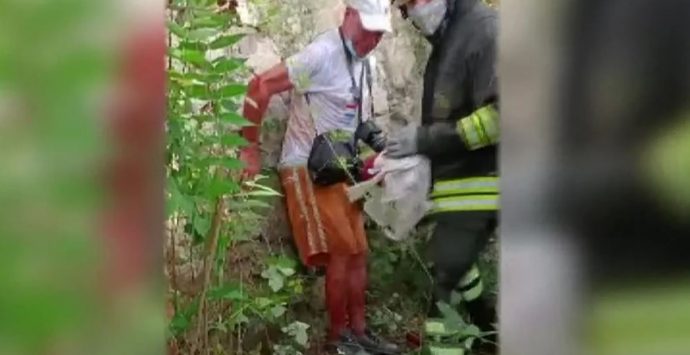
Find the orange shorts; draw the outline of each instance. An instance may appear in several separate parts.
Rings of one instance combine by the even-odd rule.
[[[349,202],[346,192],[347,185],[343,183],[324,187],[313,184],[305,166],[283,168],[279,170],[292,231],[302,261],[309,266],[319,266],[327,264],[329,254],[352,255],[366,253],[368,249],[361,204]]]

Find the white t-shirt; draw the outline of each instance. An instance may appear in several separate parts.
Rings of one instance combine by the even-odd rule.
[[[320,134],[336,129],[340,129],[354,132],[358,126],[357,113],[357,104],[351,89],[352,83],[348,68],[348,62],[338,29],[333,29],[322,34],[300,52],[287,59],[286,64],[291,82],[294,86],[286,132],[284,139],[280,166],[306,165],[316,132]],[[359,93],[360,77],[364,85],[362,93],[362,121],[371,119],[371,102],[365,74],[362,78],[363,62],[356,59],[352,61],[354,79]],[[374,74],[374,62],[370,61],[372,77]],[[308,96],[308,102],[304,95]]]

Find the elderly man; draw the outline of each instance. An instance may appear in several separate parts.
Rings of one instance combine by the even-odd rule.
[[[379,44],[384,32],[391,32],[389,0],[346,0],[347,6],[341,27],[321,34],[303,50],[251,80],[244,106],[244,116],[256,125],[243,129],[243,135],[251,144],[241,152],[246,175],[253,176],[260,170],[259,131],[270,97],[281,92],[292,90],[292,99],[279,170],[293,235],[303,263],[308,266],[324,266],[326,270],[326,300],[330,325],[327,351],[342,354],[391,354],[399,352],[397,347],[374,336],[365,325],[365,294],[367,279],[367,240],[360,206],[349,202],[345,188],[357,178],[344,169],[350,178],[344,181],[324,178],[310,168],[316,142],[330,132],[339,131],[339,138],[344,136],[363,141],[376,151],[381,151],[385,145],[381,131],[372,121],[371,76],[367,55]]]

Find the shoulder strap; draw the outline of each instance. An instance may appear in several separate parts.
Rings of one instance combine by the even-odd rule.
[[[365,65],[367,85],[368,89],[370,104],[370,119],[374,119],[374,109],[373,88],[373,84],[371,62],[368,58],[363,65]]]
[[[356,98],[358,104],[357,113],[358,124],[361,124],[363,120],[362,117],[363,95],[364,80],[366,80],[370,101],[371,117],[373,120],[374,114],[373,93],[372,86],[373,79],[372,78],[370,60],[368,59],[364,60],[362,69],[360,73],[359,87],[357,84],[354,77],[354,67],[352,55],[347,48],[342,30],[338,29],[346,59],[346,65],[351,81],[351,88],[353,95],[358,95]],[[308,106],[310,105],[308,93],[304,95]],[[315,122],[312,116],[312,121],[314,125],[314,129],[316,130]]]
[[[367,84],[368,88],[370,89],[372,88],[373,84],[372,74],[371,61],[368,59],[367,59],[364,64],[365,65],[366,75]],[[371,90],[370,90],[370,94],[371,92]]]
[[[372,79],[371,80],[370,61],[367,59],[362,62],[362,68],[360,75],[359,86],[354,77],[354,60],[350,52],[347,47],[345,39],[341,28],[338,29],[346,59],[346,65],[351,81],[351,91],[357,102],[357,116],[358,124],[362,124],[362,114],[364,78],[366,72],[366,80],[369,90],[370,99],[372,102],[371,109],[372,107],[372,118],[373,116],[373,105],[371,85]]]
[[[363,120],[362,118],[363,94],[363,87],[364,87],[363,83],[365,71],[367,72],[367,76],[369,76],[368,64],[368,60],[367,59],[366,63],[363,63],[363,67],[360,75],[359,96],[357,100],[357,114],[358,124],[361,125]]]
[[[346,65],[351,81],[351,90],[355,91],[357,87],[354,76],[353,61],[352,55],[348,49],[346,43],[343,33],[341,28],[337,28],[340,36],[341,42],[346,59]]]

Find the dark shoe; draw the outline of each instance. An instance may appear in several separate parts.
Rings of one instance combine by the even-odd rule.
[[[400,348],[395,344],[387,341],[377,336],[372,332],[370,330],[366,330],[364,335],[356,337],[359,344],[367,351],[372,354],[389,355],[394,355],[401,354]]]
[[[465,305],[473,324],[477,325],[482,331],[495,331],[494,325],[497,321],[497,315],[495,302],[492,301],[485,297],[481,297],[473,301],[465,303]]]
[[[324,348],[327,354],[350,355],[372,355],[366,351],[352,335],[350,332],[344,332],[338,341],[333,341],[328,343]]]

